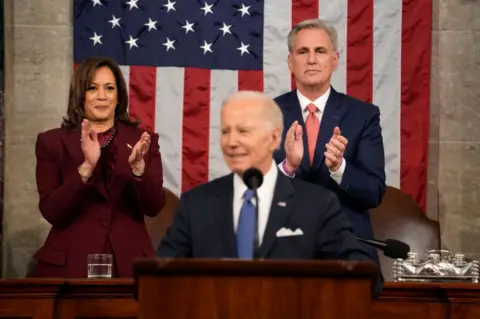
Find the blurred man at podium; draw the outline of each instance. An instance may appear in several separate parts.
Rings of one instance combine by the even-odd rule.
[[[277,104],[269,97],[260,92],[241,91],[234,94],[223,103],[221,114],[221,146],[224,158],[232,173],[202,185],[182,194],[179,209],[174,216],[172,224],[158,247],[157,256],[163,258],[235,258],[250,259],[254,258],[277,259],[319,259],[370,260],[368,252],[357,240],[346,215],[342,210],[335,194],[325,188],[297,179],[291,179],[280,172],[273,159],[274,151],[280,147],[283,128],[283,115]],[[255,210],[256,201],[253,197],[253,192],[244,182],[244,173],[251,167],[258,169],[263,176],[263,181],[257,191],[258,197],[258,219]],[[375,292],[381,291],[381,280],[377,280]]]

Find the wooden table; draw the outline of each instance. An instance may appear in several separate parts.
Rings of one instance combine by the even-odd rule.
[[[134,295],[134,280],[124,279],[98,280],[83,279],[75,280],[51,279],[0,279],[0,318],[12,318],[16,317],[41,319],[86,318],[138,318],[138,307]],[[377,319],[448,319],[470,319],[480,318],[480,284],[426,283],[386,283],[384,291],[378,300],[373,301],[371,319]]]
[[[57,279],[0,279],[0,319],[16,317],[42,319],[48,319],[52,318],[61,319],[66,318],[70,319],[77,318],[137,318],[138,312],[137,302],[134,298],[134,280],[126,279],[98,280],[90,279],[67,280]]]
[[[379,299],[373,302],[372,309],[372,319],[406,319],[425,319],[436,318],[441,319],[445,318],[452,319],[480,319],[480,284],[460,283],[398,283],[390,282],[385,284],[385,288]]]

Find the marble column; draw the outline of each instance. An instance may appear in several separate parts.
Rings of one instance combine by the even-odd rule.
[[[7,277],[21,277],[25,276],[31,256],[43,242],[49,226],[39,213],[35,179],[35,143],[38,132],[59,126],[66,109],[70,77],[73,69],[72,44],[73,39],[72,16],[72,0],[5,0],[5,134],[4,179],[4,202],[3,275]]]
[[[480,258],[480,58],[480,2],[469,0],[434,0],[433,21],[432,98],[432,112],[431,121],[432,125],[430,149],[431,161],[430,166],[429,216],[437,215],[441,225],[442,244],[444,248],[468,254],[476,258]]]

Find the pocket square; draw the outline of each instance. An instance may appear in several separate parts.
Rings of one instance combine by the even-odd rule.
[[[299,228],[298,228],[294,231],[288,228],[283,227],[277,231],[276,236],[279,237],[298,236],[303,235],[303,231]]]

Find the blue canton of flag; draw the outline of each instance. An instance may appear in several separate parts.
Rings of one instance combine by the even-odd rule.
[[[76,64],[89,56],[103,56],[112,58],[121,65],[137,65],[163,67],[187,67],[232,70],[261,70],[263,66],[263,1],[255,0],[212,0],[208,1],[192,0],[120,0],[75,0],[74,19],[74,59]]]

